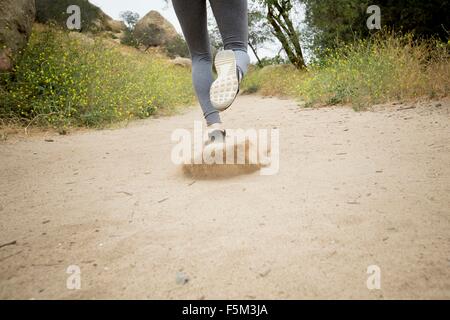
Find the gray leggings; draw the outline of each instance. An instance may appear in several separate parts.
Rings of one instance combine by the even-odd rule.
[[[207,0],[172,0],[173,5],[189,48],[192,60],[192,71],[194,87],[208,125],[221,122],[219,113],[212,105],[210,98],[210,89],[213,82],[211,49],[207,25]],[[244,75],[247,71],[248,65],[250,61],[247,51],[248,39],[248,7],[247,0],[209,0],[223,40],[225,50],[233,50],[235,53],[238,67]]]

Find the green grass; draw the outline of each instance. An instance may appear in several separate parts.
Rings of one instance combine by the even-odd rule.
[[[434,98],[448,95],[450,88],[449,46],[442,43],[429,41],[415,42],[409,35],[400,37],[390,34],[368,40],[359,41],[331,53],[323,60],[310,65],[307,71],[299,71],[290,66],[270,67],[250,72],[244,83],[244,92],[258,92],[264,95],[286,95],[302,99],[309,105],[323,105],[350,104],[356,109],[363,109],[373,104],[384,103],[395,100],[406,100],[424,97]]]
[[[45,26],[36,25],[28,46],[16,65],[14,74],[1,74],[2,96],[0,103],[0,118],[26,124],[32,122],[36,125],[59,128],[74,126],[101,127],[117,122],[138,118],[145,118],[158,113],[167,113],[175,107],[192,103],[194,96],[191,79],[190,70],[172,65],[162,57],[142,53],[136,50],[123,47],[101,38],[92,38],[76,33],[70,33]]]

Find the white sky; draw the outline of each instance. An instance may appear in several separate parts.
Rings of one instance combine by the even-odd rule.
[[[116,20],[120,20],[119,16],[121,12],[129,10],[138,13],[142,17],[150,11],[152,10],[156,10],[169,21],[170,21],[181,35],[182,32],[173,8],[171,4],[167,4],[164,0],[88,0],[99,7],[107,14]],[[259,52],[262,57],[267,56],[274,56],[278,51],[277,47],[260,50]],[[249,49],[253,61],[257,60],[250,51]]]

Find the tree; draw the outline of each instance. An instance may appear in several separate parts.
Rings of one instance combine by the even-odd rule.
[[[182,36],[178,35],[176,37],[167,42],[165,47],[167,54],[170,58],[174,58],[178,56],[186,58],[189,57],[189,50],[186,42]]]
[[[299,2],[296,0],[258,0],[263,4],[264,4],[267,10],[267,19],[272,28],[273,35],[279,40],[291,63],[298,69],[305,69],[306,66],[300,42],[300,35],[298,29],[294,25],[291,13],[294,3]]]
[[[127,27],[121,40],[121,43],[125,45],[131,46],[137,48],[139,45],[139,43],[134,35],[135,26],[139,20],[139,14],[131,11],[120,12],[120,17],[124,22],[126,26]]]
[[[35,0],[36,8],[36,21],[42,23],[49,23],[47,22],[55,23],[62,27],[66,27],[66,23],[69,16],[67,13],[67,8],[72,5],[76,5],[80,7],[81,11],[81,32],[92,32],[105,31],[101,29],[107,29],[106,25],[104,24],[105,16],[99,8],[91,3],[87,0],[60,0],[56,1],[52,0]]]
[[[365,13],[370,2],[367,0],[303,0],[305,7],[307,31],[306,37],[307,39],[307,46],[319,57],[326,53],[326,49],[332,49],[338,46],[342,43],[347,43],[359,38],[363,38],[368,36],[370,32],[366,25],[366,20],[369,16]]]
[[[449,37],[450,21],[448,16],[450,11],[450,0],[430,0],[426,1],[416,0],[378,0],[377,3],[381,9],[382,23],[387,26],[395,30],[400,30],[404,32],[413,32],[416,36],[425,38],[434,37],[440,38],[443,41],[447,42]]]
[[[120,17],[124,22],[127,27],[130,31],[133,31],[140,17],[138,13],[131,11],[125,11],[120,13]]]
[[[306,22],[308,29],[308,46],[315,49],[319,56],[324,53],[326,49],[332,49],[344,43],[348,43],[360,38],[367,38],[378,30],[368,30],[366,23],[369,16],[367,9],[372,3],[379,6],[381,10],[381,21],[382,27],[386,27],[396,31],[411,32],[417,37],[438,37],[443,41],[447,41],[449,34],[448,12],[450,12],[450,0],[431,0],[427,1],[415,0],[378,0],[374,2],[367,0],[302,0],[306,9]]]

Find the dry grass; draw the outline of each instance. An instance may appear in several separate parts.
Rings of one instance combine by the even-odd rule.
[[[266,96],[295,96],[296,94],[294,83],[300,83],[305,77],[305,72],[300,72],[291,65],[274,65],[272,66],[268,66],[262,69],[258,69],[254,67],[251,67],[249,72],[244,81],[243,86],[243,93],[246,94],[259,93]]]
[[[264,95],[287,95],[300,98],[309,105],[316,104],[322,105],[351,104],[358,110],[374,104],[392,101],[416,99],[422,97],[435,98],[447,96],[450,89],[450,82],[449,45],[432,41],[416,42],[410,35],[402,36],[396,36],[390,33],[368,40],[359,41],[333,52],[329,52],[327,58],[310,66],[307,72],[296,71],[292,66],[277,66],[252,71],[244,82],[244,92],[259,92]]]

